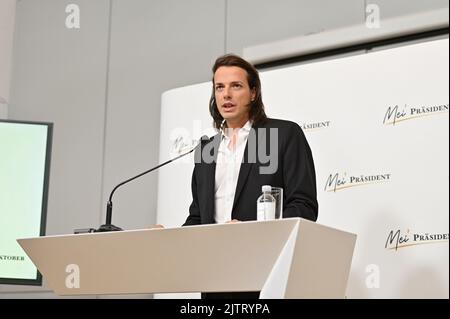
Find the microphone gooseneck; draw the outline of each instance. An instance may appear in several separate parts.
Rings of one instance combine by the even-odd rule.
[[[112,199],[113,195],[118,188],[142,176],[155,170],[191,153],[196,149],[198,145],[200,145],[203,140],[209,140],[209,136],[203,135],[200,139],[197,145],[193,148],[187,152],[182,154],[159,165],[143,172],[120,183],[114,187],[110,194],[107,204],[106,217],[106,223],[100,226],[96,231],[97,232],[121,231],[122,229],[112,224],[112,206],[113,208]]]

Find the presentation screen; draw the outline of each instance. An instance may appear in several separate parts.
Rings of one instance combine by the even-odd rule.
[[[42,285],[42,278],[35,266],[18,244],[16,240],[20,238],[36,237],[45,235],[46,216],[52,133],[52,123],[43,123],[6,120],[0,120],[0,266],[0,284]]]

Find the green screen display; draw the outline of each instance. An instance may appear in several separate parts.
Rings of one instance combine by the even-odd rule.
[[[48,186],[52,127],[52,123],[40,123],[9,121],[0,120],[0,283],[9,284],[41,284],[41,277],[33,263],[15,240],[21,238],[37,237],[45,234],[45,226]]]

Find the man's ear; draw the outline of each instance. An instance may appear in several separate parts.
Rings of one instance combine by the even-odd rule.
[[[253,102],[255,100],[256,96],[256,90],[254,87],[251,91],[251,101]]]

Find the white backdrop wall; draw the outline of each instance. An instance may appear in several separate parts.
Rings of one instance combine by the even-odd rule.
[[[448,238],[449,229],[448,170],[448,102],[449,98],[448,39],[395,48],[373,53],[261,72],[264,102],[269,117],[289,119],[302,126],[312,149],[316,167],[319,208],[319,223],[358,234],[347,294],[349,298],[449,298],[449,261]],[[211,121],[207,107],[211,89],[209,82],[164,92],[162,99],[160,145],[160,162],[174,156],[174,141],[178,138],[188,145],[205,133],[212,135]],[[162,168],[159,173],[157,221],[170,227],[180,226],[185,220],[191,200],[190,182],[194,159],[190,157]]]

